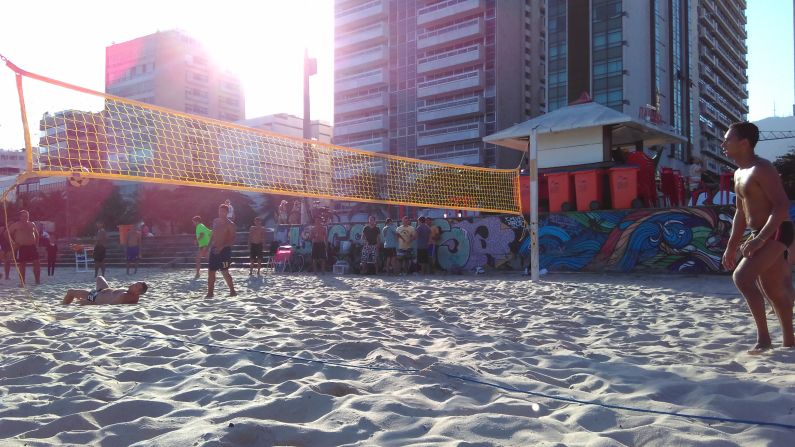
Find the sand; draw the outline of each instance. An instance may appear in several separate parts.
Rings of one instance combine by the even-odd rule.
[[[352,276],[271,275],[250,279],[244,269],[233,271],[241,295],[230,300],[221,281],[213,299],[204,299],[205,281],[193,281],[191,271],[143,270],[131,278],[115,268],[106,275],[113,286],[144,279],[153,286],[140,304],[129,306],[60,306],[65,288],[90,286],[94,275],[64,270],[31,289],[32,301],[11,281],[0,281],[0,445],[326,446],[339,445],[384,446],[595,446],[792,445],[795,438],[795,350],[779,348],[755,357],[744,352],[756,341],[753,321],[728,276],[549,274],[539,283],[508,275],[389,278]],[[769,321],[775,344],[781,343],[781,332],[772,314]],[[714,419],[675,416],[670,413],[686,414]]]

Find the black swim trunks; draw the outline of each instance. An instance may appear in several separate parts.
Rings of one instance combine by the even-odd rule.
[[[17,262],[30,262],[35,261],[39,259],[38,249],[36,245],[23,245],[19,247],[17,257]]]
[[[263,244],[261,243],[254,243],[250,244],[250,258],[254,260],[262,260],[263,258]]]
[[[795,239],[795,225],[793,225],[793,222],[788,220],[781,223],[774,236],[770,239],[780,242],[786,246],[787,248],[784,253],[785,259],[788,259],[789,249]],[[755,238],[762,231],[760,230],[753,230],[752,234]]]
[[[326,247],[326,242],[313,242],[312,247],[311,258],[314,260],[324,260],[327,258]]]
[[[93,260],[96,262],[102,262],[105,260],[106,256],[106,248],[104,245],[98,244],[94,246],[93,255]]]
[[[211,252],[209,256],[208,268],[210,271],[227,270],[231,267],[231,254],[232,252],[231,247],[225,247],[219,252]]]

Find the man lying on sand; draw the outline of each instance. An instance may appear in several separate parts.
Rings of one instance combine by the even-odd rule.
[[[103,276],[96,277],[96,288],[90,291],[86,290],[72,289],[68,290],[66,295],[63,300],[62,304],[71,304],[76,298],[81,305],[120,304],[134,304],[138,303],[140,296],[148,291],[148,285],[144,282],[137,282],[131,285],[126,289],[121,288],[117,289],[111,288]]]

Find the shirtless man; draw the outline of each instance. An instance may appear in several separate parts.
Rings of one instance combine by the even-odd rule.
[[[94,249],[93,252],[93,259],[95,263],[95,277],[100,276],[99,273],[101,269],[101,275],[104,276],[105,272],[106,245],[107,241],[107,233],[104,227],[104,223],[100,221],[96,223],[97,230]]]
[[[313,269],[314,273],[323,274],[326,269],[326,263],[328,254],[327,245],[328,232],[320,217],[316,216],[314,220],[314,224],[311,229],[310,234],[310,239],[312,243],[312,249],[311,254]]]
[[[19,265],[20,278],[21,280],[20,287],[24,286],[25,282],[26,266],[28,262],[32,262],[35,279],[36,284],[40,284],[40,263],[38,251],[39,234],[35,224],[29,221],[29,212],[25,210],[19,211],[19,220],[13,224],[9,226],[9,232],[14,247],[17,251],[17,261]]]
[[[5,277],[6,281],[10,279],[10,268],[14,261],[12,260],[13,252],[11,245],[9,233],[7,228],[0,222],[0,260],[3,264]]]
[[[757,343],[748,353],[755,354],[773,348],[765,313],[765,297],[770,302],[782,328],[784,347],[795,347],[792,322],[794,294],[792,283],[792,273],[787,257],[795,254],[788,253],[793,241],[793,226],[788,213],[789,203],[777,171],[772,163],[755,155],[754,148],[759,138],[759,130],[753,123],[733,123],[726,133],[722,147],[725,153],[737,163],[738,167],[734,175],[736,199],[736,210],[729,240],[721,262],[728,271],[734,269],[733,278],[735,285],[744,297],[755,321],[757,329]],[[747,228],[752,230],[751,237],[740,245],[741,239]],[[737,264],[737,252],[739,246],[743,259]]]
[[[229,218],[229,207],[225,204],[221,204],[218,209],[218,217],[214,219],[213,223],[212,234],[209,245],[210,249],[208,267],[208,290],[206,298],[210,298],[214,296],[214,289],[216,277],[216,271],[220,270],[225,281],[229,288],[229,296],[237,296],[232,278],[228,270],[231,265],[231,252],[236,236],[234,223]]]
[[[134,304],[138,303],[140,296],[148,291],[148,285],[144,282],[137,282],[133,284],[126,289],[121,288],[117,289],[111,288],[103,276],[96,277],[96,288],[90,291],[86,290],[72,289],[68,290],[61,304],[71,304],[76,298],[81,305],[120,304]]]
[[[126,256],[126,274],[130,275],[130,266],[132,262],[134,265],[134,273],[137,273],[140,256],[140,247],[142,235],[139,225],[135,225],[127,231],[125,248]]]
[[[250,276],[253,275],[253,270],[256,263],[257,275],[260,275],[263,257],[263,246],[265,238],[265,228],[261,224],[261,218],[257,217],[254,220],[254,225],[250,227],[249,237],[248,241],[250,246]]]

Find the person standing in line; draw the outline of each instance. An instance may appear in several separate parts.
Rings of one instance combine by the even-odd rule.
[[[6,281],[10,279],[10,269],[13,262],[12,257],[14,254],[10,240],[10,235],[7,228],[4,225],[0,224],[0,260],[3,264],[5,277]]]
[[[638,194],[644,205],[650,208],[656,207],[657,201],[656,170],[656,165],[655,160],[661,153],[657,153],[654,159],[645,154],[642,145],[638,145],[634,152],[629,153],[626,157],[626,163],[638,166]]]
[[[382,230],[382,238],[383,242],[385,263],[384,270],[386,273],[399,274],[396,255],[397,253],[397,235],[395,226],[391,218],[386,218],[384,226]]]
[[[197,246],[198,248],[195,262],[196,268],[195,279],[200,279],[201,262],[203,258],[207,256],[209,243],[212,235],[212,231],[202,223],[201,217],[197,215],[192,218],[192,221],[195,227],[195,234]]]
[[[438,256],[439,246],[441,242],[441,228],[437,225],[430,225],[430,233],[429,254],[430,273],[434,274],[438,260]],[[430,222],[430,219],[427,220]]]
[[[397,259],[400,266],[400,275],[405,275],[409,273],[413,258],[412,247],[413,243],[416,238],[416,230],[411,226],[409,217],[404,215],[402,218],[402,225],[397,228],[396,232],[398,239]]]
[[[19,220],[9,227],[9,232],[13,247],[17,252],[17,262],[19,265],[20,283],[20,287],[24,287],[25,283],[26,266],[28,262],[33,262],[33,270],[36,284],[40,284],[40,260],[38,250],[38,246],[39,234],[35,224],[29,220],[29,212],[25,210],[19,211]]]
[[[218,209],[218,217],[214,219],[211,239],[209,245],[210,249],[208,267],[208,290],[206,298],[212,298],[214,295],[214,289],[216,278],[216,272],[220,270],[225,281],[229,289],[229,296],[233,297],[237,295],[234,286],[233,280],[228,270],[231,266],[232,245],[234,244],[236,236],[234,223],[228,218],[229,212],[229,207],[225,204],[221,204]]]
[[[54,276],[55,266],[57,255],[58,247],[55,232],[50,237],[47,244],[46,248],[47,256],[47,272],[48,276]]]
[[[428,246],[430,242],[430,235],[431,231],[429,226],[427,224],[427,219],[423,216],[419,216],[418,223],[416,230],[417,262],[420,267],[421,274],[430,274],[429,255]]]
[[[259,277],[262,264],[264,247],[265,233],[265,227],[262,226],[260,217],[255,217],[254,221],[254,225],[250,227],[248,240],[250,248],[250,271],[249,275],[253,276],[253,270],[256,263],[257,273]]]
[[[363,228],[362,237],[362,243],[363,241],[361,256],[361,270],[363,274],[377,274],[377,262],[378,248],[381,241],[380,235],[381,231],[377,228],[375,216],[371,215],[368,218],[368,224]]]
[[[325,273],[328,250],[328,244],[327,240],[328,236],[328,232],[326,228],[323,224],[320,216],[316,216],[314,219],[314,224],[311,229],[310,234],[310,239],[312,243],[312,250],[311,254],[314,273],[322,274]]]
[[[98,221],[96,224],[97,231],[95,239],[95,243],[93,251],[93,258],[95,265],[95,277],[99,276],[99,273],[101,269],[101,276],[105,276],[106,243],[107,239],[107,233],[105,229],[103,221]]]
[[[795,348],[795,337],[793,333],[793,306],[795,295],[792,284],[792,271],[788,258],[795,239],[795,228],[789,216],[789,201],[778,173],[773,164],[755,154],[754,149],[759,137],[759,130],[754,124],[747,122],[731,124],[721,145],[726,155],[736,162],[738,168],[734,174],[736,208],[729,240],[721,261],[727,270],[733,270],[733,281],[743,296],[756,324],[757,332],[757,344],[747,353],[757,354],[772,348],[772,340],[768,329],[765,308],[765,299],[770,303],[777,316],[782,329],[783,347]],[[745,230],[751,228],[751,237],[741,244]],[[738,263],[736,259],[738,247],[743,257]]]
[[[695,198],[693,197],[694,193],[698,190],[701,185],[703,168],[703,161],[697,157],[690,157],[688,168],[688,181],[689,197],[693,199],[692,206],[696,206]]]
[[[132,263],[134,266],[134,274],[137,273],[138,266],[141,253],[140,246],[142,237],[140,228],[138,225],[134,225],[127,233],[125,238],[126,268],[126,274],[130,275],[130,267]]]

